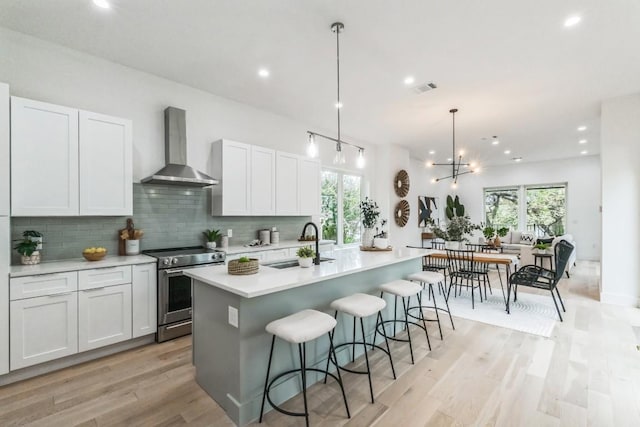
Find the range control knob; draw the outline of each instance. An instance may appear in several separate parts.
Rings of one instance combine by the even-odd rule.
[[[162,261],[162,263],[163,265],[168,266],[170,263],[170,259],[168,258],[164,258]]]
[[[173,258],[171,261],[172,264],[174,265],[178,263],[178,258]]]

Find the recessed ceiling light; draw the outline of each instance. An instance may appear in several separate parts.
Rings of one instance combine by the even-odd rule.
[[[342,102],[337,102],[335,105],[335,106],[337,109],[341,109],[343,106]]]
[[[565,21],[564,24],[565,27],[572,27],[576,25],[581,21],[581,17],[579,16],[574,16],[576,15],[568,17]]]
[[[576,129],[581,132],[586,130],[587,128],[586,126],[582,125],[583,126],[580,126]]]
[[[580,141],[579,139],[579,144],[586,144],[588,141],[585,139],[581,139]]]
[[[258,75],[263,78],[266,78],[270,76],[270,72],[268,69],[264,68],[260,68],[258,71]]]
[[[522,157],[515,157],[512,159],[516,162],[518,162],[522,161]]]
[[[404,83],[406,85],[411,85],[415,82],[415,78],[412,76],[407,76],[406,78],[405,76]]]
[[[430,150],[429,153],[430,155],[434,155],[436,152],[434,150]]]
[[[505,149],[504,154],[508,154],[507,155],[511,153],[511,150],[506,150]]]
[[[499,140],[493,140],[492,143],[492,145],[497,145],[499,144]]]
[[[452,158],[447,158],[447,161],[450,162],[452,161]]]
[[[106,0],[93,0],[93,4],[98,7],[104,9],[108,9],[111,7],[108,1]]]
[[[584,150],[580,152],[581,155],[585,155],[589,153],[588,152],[587,150]]]

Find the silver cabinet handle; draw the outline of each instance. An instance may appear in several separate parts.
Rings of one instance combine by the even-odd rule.
[[[59,296],[70,295],[74,293],[74,291],[71,291],[67,292],[62,292],[45,295],[48,297],[55,297]]]
[[[103,287],[92,288],[88,289],[84,289],[81,291],[89,292],[101,290],[105,289],[104,285]]]
[[[166,329],[169,330],[180,327],[185,326],[192,324],[192,321],[189,321],[185,322],[175,325],[168,326]]]

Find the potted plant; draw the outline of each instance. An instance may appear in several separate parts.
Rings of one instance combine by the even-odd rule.
[[[373,247],[374,228],[378,220],[380,213],[379,207],[375,201],[366,197],[364,201],[361,201],[359,206],[360,208],[362,224],[364,228],[362,235],[362,247]]]
[[[40,232],[33,230],[25,230],[22,235],[25,239],[29,238],[28,239],[37,243],[36,251],[41,251],[42,249],[43,236]]]
[[[510,230],[506,227],[502,227],[496,230],[496,236],[494,239],[494,245],[495,247],[499,247],[501,246],[501,242],[500,238],[506,236],[509,231]]]
[[[298,262],[300,267],[312,267],[316,254],[314,250],[311,246],[303,246],[298,249],[296,253],[298,257]]]
[[[216,248],[217,244],[217,240],[221,237],[220,230],[211,229],[211,230],[208,229],[202,232],[206,239],[206,245],[207,249],[212,249]]]
[[[436,226],[432,219],[430,220],[433,228],[433,233],[439,238],[443,239],[445,242],[445,248],[450,249],[461,249],[462,241],[468,241],[466,236],[471,234],[474,230],[478,230],[481,228],[479,225],[473,224],[468,216],[455,216],[447,222],[445,230],[437,226]]]
[[[383,229],[387,223],[387,219],[382,219],[380,222],[380,231],[378,234],[378,227],[376,227],[376,233],[374,236],[373,243],[374,247],[381,249],[386,249],[389,245],[387,232]]]
[[[487,226],[483,228],[483,235],[487,244],[492,245],[494,244],[493,240],[496,233],[496,229],[490,226]]]
[[[534,249],[536,250],[538,254],[545,254],[551,246],[549,243],[548,243],[539,242],[534,245]]]
[[[14,248],[21,256],[21,263],[24,265],[31,265],[40,263],[40,253],[36,250],[39,242],[34,241],[27,237],[23,238]]]

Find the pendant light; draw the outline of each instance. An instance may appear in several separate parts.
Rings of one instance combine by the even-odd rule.
[[[462,150],[458,153],[458,157],[456,160],[455,135],[455,114],[459,110],[454,108],[448,111],[452,114],[452,155],[450,161],[446,163],[430,163],[429,166],[449,166],[452,170],[452,175],[434,179],[433,182],[438,182],[449,178],[453,179],[452,186],[453,190],[457,188],[457,181],[459,176],[475,172],[475,169],[468,169],[472,165],[469,163],[463,163],[462,158],[464,154]],[[462,172],[460,168],[464,168]]]

